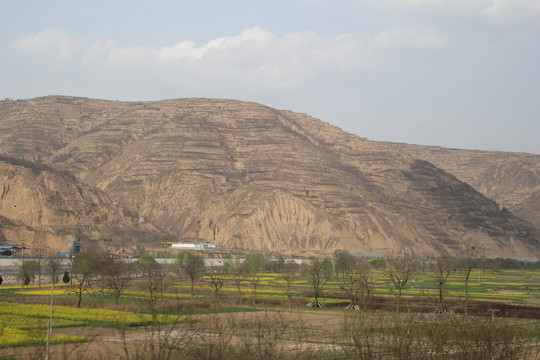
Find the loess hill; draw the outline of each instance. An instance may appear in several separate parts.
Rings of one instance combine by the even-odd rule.
[[[152,102],[118,102],[69,97],[52,96],[22,101],[0,102],[0,153],[72,174],[82,186],[101,190],[106,198],[130,210],[136,217],[143,216],[156,226],[174,238],[197,239],[225,246],[303,254],[346,249],[354,253],[375,252],[390,254],[407,250],[420,254],[453,252],[460,241],[469,240],[482,247],[487,256],[538,257],[540,236],[536,227],[505,209],[464,182],[426,161],[415,158],[390,145],[358,137],[306,115],[274,109],[254,103],[211,99],[183,99]],[[94,227],[103,224],[114,227],[113,219],[95,217]],[[17,219],[19,208],[1,213],[7,219]]]
[[[60,252],[68,251],[74,239],[79,236],[82,241],[83,250],[90,249],[94,252],[114,252],[123,249],[131,252],[135,251],[133,240],[137,240],[142,243],[164,241],[168,236],[147,224],[139,224],[138,217],[133,216],[128,210],[109,198],[103,191],[80,183],[70,175],[42,165],[0,156],[0,244],[26,246],[34,255],[36,250],[46,251],[48,247]]]
[[[454,175],[459,179],[469,184],[479,191],[522,218],[527,220],[540,229],[540,155],[524,153],[516,153],[458,149],[451,149],[439,147],[392,143],[388,144],[416,158],[428,161]]]

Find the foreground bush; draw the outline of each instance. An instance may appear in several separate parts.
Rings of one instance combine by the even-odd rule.
[[[517,323],[510,320],[490,317],[476,317],[446,314],[380,314],[365,314],[345,319],[340,344],[341,350],[348,358],[363,359],[508,359],[540,359],[540,354],[537,341],[540,330],[536,322],[527,322]]]

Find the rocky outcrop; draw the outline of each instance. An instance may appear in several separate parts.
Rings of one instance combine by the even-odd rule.
[[[218,99],[185,99],[128,103],[64,97],[49,97],[0,104],[0,152],[38,162],[75,175],[79,182],[100,188],[113,200],[126,206],[177,237],[201,239],[221,245],[252,249],[285,251],[290,253],[331,252],[341,248],[356,252],[374,251],[388,254],[412,250],[424,254],[452,252],[461,240],[471,239],[484,248],[487,255],[533,256],[538,253],[540,236],[536,229],[455,177],[425,161],[418,160],[391,146],[355,136],[306,115],[277,110],[258,104]]]

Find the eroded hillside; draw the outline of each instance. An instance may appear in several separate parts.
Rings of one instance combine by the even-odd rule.
[[[138,222],[138,217],[134,217],[124,208],[112,200],[100,190],[75,182],[72,177],[34,164],[11,159],[0,158],[0,240],[5,244],[27,247],[32,255],[38,248],[51,249],[62,252],[69,249],[73,240],[78,236],[83,237],[82,248],[95,252],[109,251],[114,252],[125,250],[129,252],[134,251],[136,244],[133,240],[145,241],[156,240],[165,236],[154,228],[146,232]]]
[[[520,217],[529,221],[540,228],[540,155],[530,154],[472,150],[451,149],[438,147],[391,143],[396,148],[417,158],[426,160],[454,175],[459,179],[468,183],[488,197],[510,210]]]
[[[427,162],[415,159],[388,145],[357,137],[306,115],[277,110],[257,104],[230,100],[190,99],[127,103],[65,97],[48,97],[0,104],[0,149],[2,153],[46,164],[54,168],[71,172],[83,183],[100,188],[113,199],[178,237],[200,239],[221,245],[245,248],[285,251],[291,253],[330,252],[340,248],[355,252],[375,251],[389,253],[411,250],[425,254],[452,251],[460,240],[471,239],[484,248],[487,255],[509,255],[530,257],[538,253],[539,234],[537,230],[463,182]]]

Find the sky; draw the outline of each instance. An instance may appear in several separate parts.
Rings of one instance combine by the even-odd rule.
[[[49,95],[69,95],[104,99],[134,101],[194,97],[238,99],[308,114],[352,133],[374,140],[473,149],[527,152],[540,154],[540,0],[310,0],[148,1],[0,0],[0,98],[23,99]]]

